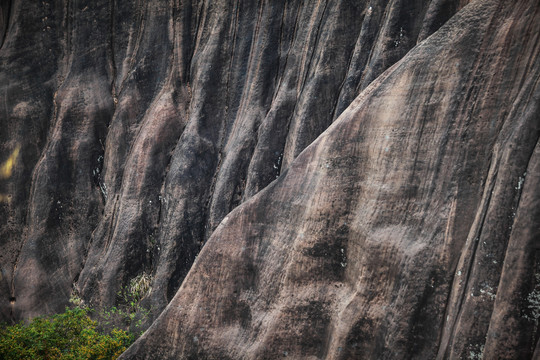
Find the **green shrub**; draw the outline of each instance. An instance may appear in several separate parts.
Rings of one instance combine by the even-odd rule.
[[[151,288],[150,284],[152,280],[150,276],[143,272],[130,280],[128,284],[124,286],[117,292],[116,297],[115,306],[107,307],[96,305],[89,306],[79,295],[75,288],[72,292],[69,300],[70,304],[75,307],[88,309],[90,317],[97,322],[96,331],[104,333],[108,333],[116,328],[140,336],[149,325],[148,321],[150,317],[151,309],[144,307],[141,303],[143,298],[150,292]]]
[[[98,332],[97,323],[88,316],[89,309],[77,307],[72,309],[67,309],[64,313],[46,317],[38,317],[28,324],[21,323],[11,326],[4,326],[0,328],[0,359],[10,360],[21,359],[62,359],[71,360],[94,359],[98,360],[105,359],[116,359],[134,340],[134,336],[123,330],[113,329],[107,333]]]
[[[121,288],[117,293],[116,301],[117,305],[109,309],[100,309],[96,314],[99,323],[105,329],[114,326],[127,329],[132,332],[140,336],[148,324],[146,324],[150,314],[151,310],[141,305],[143,299],[151,290],[151,277],[144,272],[129,280],[129,284]]]

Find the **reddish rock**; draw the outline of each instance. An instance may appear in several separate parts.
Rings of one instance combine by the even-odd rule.
[[[7,99],[0,106],[5,131],[0,136],[1,153],[7,155],[18,145],[22,155],[13,177],[2,183],[2,191],[11,194],[13,202],[0,204],[1,217],[7,220],[0,233],[3,319],[19,319],[62,310],[73,290],[93,305],[113,306],[119,289],[142,272],[153,275],[152,291],[144,301],[156,317],[172,298],[207,238],[227,213],[273,181],[308,144],[312,142],[375,77],[406,54],[420,40],[440,26],[461,6],[457,1],[435,3],[423,0],[412,4],[404,1],[359,3],[353,1],[258,3],[246,1],[232,5],[223,1],[173,3],[161,0],[143,3],[123,3],[111,1],[27,4],[20,1],[1,1],[2,36],[0,86]]]
[[[118,291],[141,273],[151,274],[152,287],[141,305],[152,309],[148,331],[124,354],[128,358],[394,358],[532,358],[537,349],[540,296],[538,186],[540,117],[539,62],[540,6],[537,1],[453,0],[230,2],[220,1],[44,1],[0,0],[0,164],[18,147],[21,153],[11,175],[0,180],[0,193],[9,197],[0,203],[0,320],[14,321],[63,310],[73,292],[95,306],[114,306]]]
[[[484,358],[531,359],[538,339],[538,241],[540,228],[538,178],[540,111],[539,60],[540,6],[536,1],[508,2],[485,1],[472,3],[364,90],[338,120],[299,156],[279,179],[225,217],[204,247],[173,300],[145,334],[121,357],[127,359],[162,358],[259,359],[284,357],[344,359],[369,358]]]

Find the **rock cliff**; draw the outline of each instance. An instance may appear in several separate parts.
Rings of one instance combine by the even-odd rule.
[[[139,274],[149,274],[153,284],[143,303],[152,309],[150,329],[122,356],[127,358],[356,358],[532,358],[537,347],[540,312],[540,4],[535,0],[306,1],[133,1],[4,1],[0,1],[0,106],[2,162],[18,150],[12,171],[1,179],[0,230],[0,312],[3,320],[17,320],[62,310],[73,292],[95,306],[114,306],[117,292]]]

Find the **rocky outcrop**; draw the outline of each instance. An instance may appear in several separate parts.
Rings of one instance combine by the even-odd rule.
[[[465,7],[435,34],[411,50],[407,56],[370,84],[327,131],[305,150],[276,181],[227,216],[212,235],[171,303],[146,333],[124,354],[123,358],[209,358],[213,359],[318,358],[342,359],[371,358],[494,358],[531,359],[538,339],[538,244],[540,224],[539,206],[540,64],[539,60],[540,8],[536,1],[507,2],[477,1]]]
[[[124,358],[273,358],[287,356],[310,358],[447,358],[476,356],[531,359],[538,337],[540,278],[538,267],[539,213],[538,169],[540,122],[539,59],[540,8],[536,1],[468,1],[449,0],[229,2],[223,1],[46,1],[38,2],[0,1],[0,76],[1,162],[19,147],[20,155],[9,178],[0,179],[5,200],[0,205],[0,267],[0,312],[3,320],[17,320],[63,309],[73,291],[93,305],[113,306],[117,292],[139,274],[151,274],[152,288],[143,303],[159,317]]]
[[[73,290],[95,305],[114,305],[119,288],[141,273],[151,274],[154,282],[145,304],[159,314],[177,290],[204,242],[228,212],[265,187],[290,165],[293,159],[338,117],[345,107],[374,79],[451,16],[461,5],[457,2],[333,2],[229,3],[224,1],[178,2],[158,0],[150,2],[78,1],[27,3],[6,0],[2,5],[4,41],[1,47],[3,103],[2,155],[20,145],[22,158],[5,187],[12,198],[0,208],[8,226],[2,226],[3,317],[18,319],[62,310]]]

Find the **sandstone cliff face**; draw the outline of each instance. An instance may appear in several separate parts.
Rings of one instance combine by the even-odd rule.
[[[111,306],[119,289],[140,273],[152,274],[152,289],[144,301],[158,318],[124,358],[277,358],[286,355],[298,358],[454,358],[474,356],[531,359],[537,342],[540,292],[539,249],[540,104],[539,71],[540,5],[535,1],[348,1],[227,2],[223,1],[155,1],[126,3],[114,1],[22,2],[0,1],[1,120],[0,155],[21,147],[18,163],[1,190],[10,198],[1,204],[0,263],[2,268],[0,309],[3,319],[19,319],[61,310],[74,290],[91,304]]]
[[[9,226],[2,227],[2,266],[6,300],[15,297],[11,309],[15,319],[62,309],[74,286],[86,300],[107,305],[113,304],[117,290],[142,271],[153,274],[154,280],[149,302],[158,311],[172,298],[205,240],[228,212],[274,180],[339,114],[366,85],[452,15],[460,4],[446,3],[430,5],[428,1],[380,3],[291,1],[278,4],[250,2],[176,2],[164,1],[125,3],[99,1],[88,4],[83,1],[28,3],[17,1],[2,3],[5,33],[2,49],[2,85],[6,96],[2,113],[7,130],[2,132],[3,154],[20,144],[22,158],[5,190],[13,197],[1,207]]]
[[[174,299],[158,319],[123,358],[171,357],[228,358],[276,358],[287,355],[297,358],[480,358],[531,358],[537,342],[538,246],[540,227],[538,182],[540,114],[539,64],[540,7],[536,1],[509,2],[481,1],[467,5],[434,35],[409,52],[406,57],[374,81],[329,128],[293,162],[286,174],[226,217],[208,241]]]

